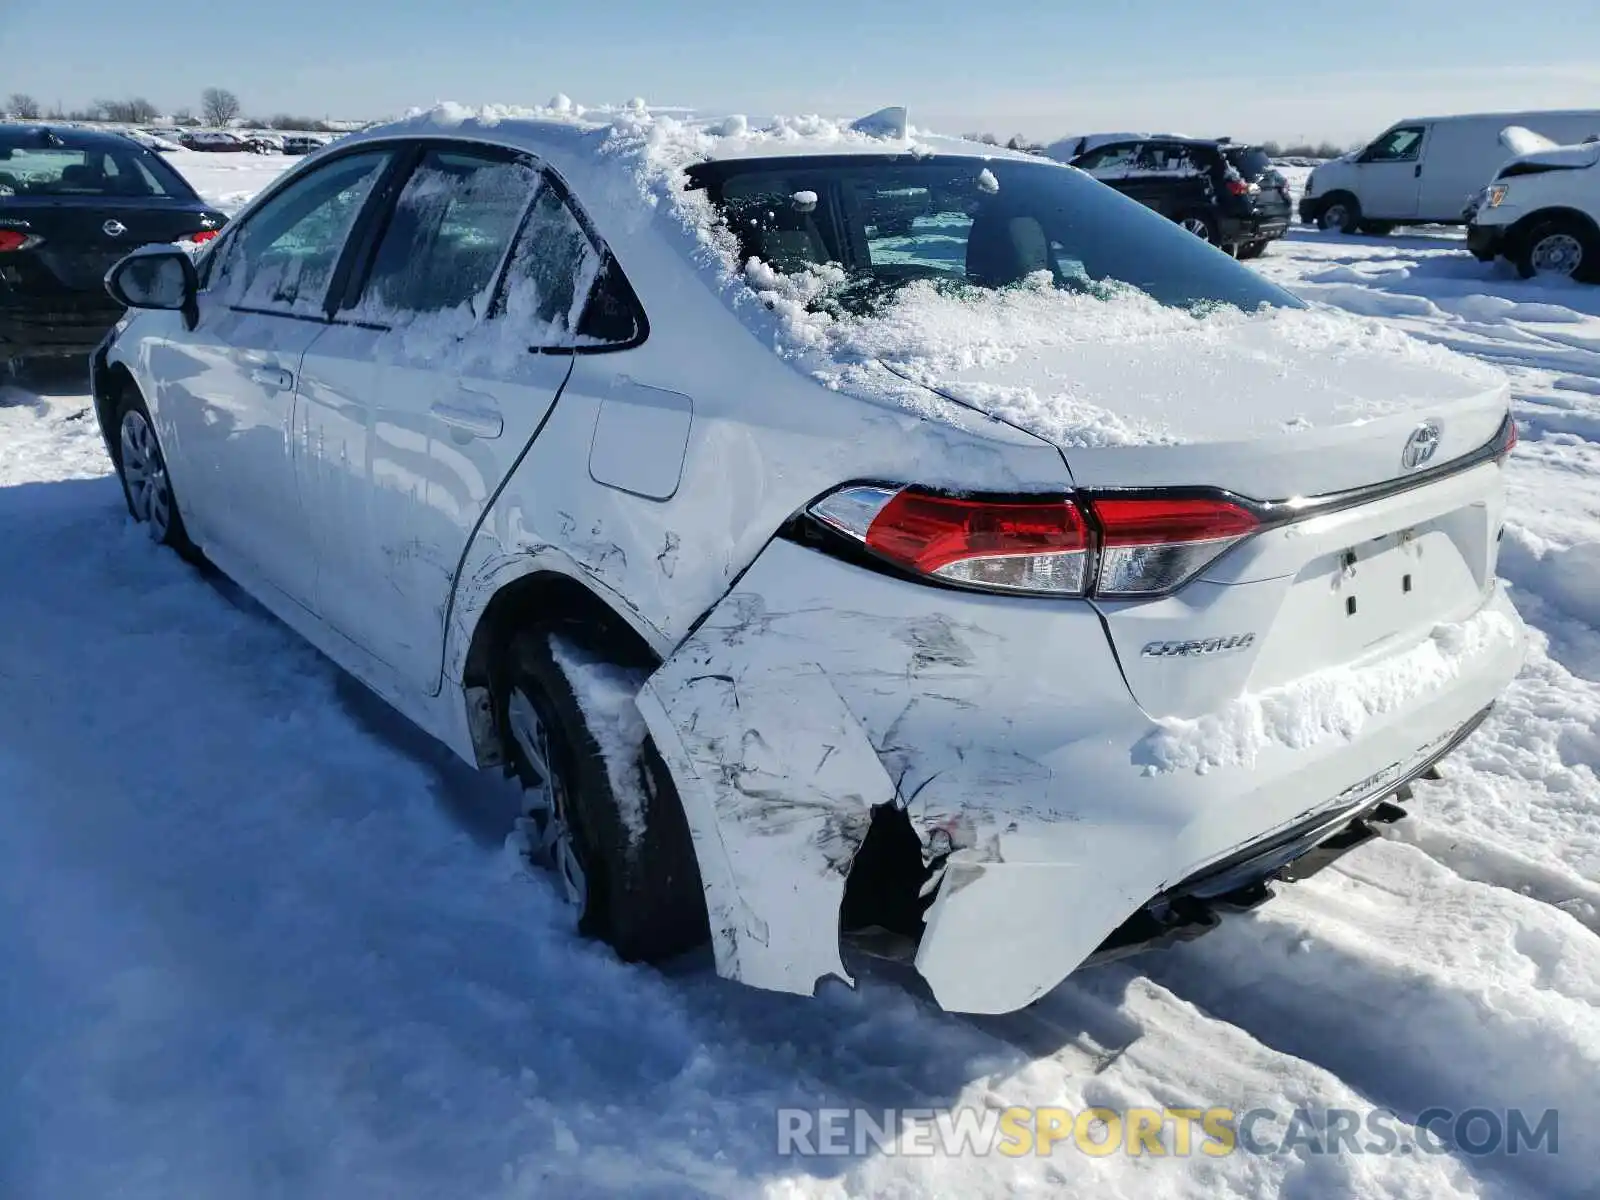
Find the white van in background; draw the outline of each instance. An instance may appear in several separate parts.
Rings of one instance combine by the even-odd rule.
[[[1298,209],[1301,220],[1324,229],[1383,234],[1400,224],[1463,223],[1469,201],[1511,156],[1498,135],[1508,126],[1522,126],[1558,144],[1575,144],[1600,131],[1600,109],[1473,114],[1411,119],[1393,125],[1365,148],[1319,166],[1311,173]]]

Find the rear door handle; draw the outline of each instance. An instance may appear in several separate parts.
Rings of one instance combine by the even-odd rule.
[[[503,419],[500,413],[492,409],[477,407],[468,407],[437,402],[429,408],[432,415],[448,426],[474,437],[490,439],[499,437],[503,431]]]
[[[285,369],[272,367],[256,367],[251,370],[249,377],[256,384],[270,389],[286,391],[294,387],[294,375]]]

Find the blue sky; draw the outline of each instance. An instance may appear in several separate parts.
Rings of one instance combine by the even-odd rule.
[[[1600,0],[1359,0],[1306,4],[1272,0],[963,0],[804,0],[609,0],[588,4],[469,0],[427,5],[405,0],[273,0],[235,5],[196,0],[0,0],[0,91],[26,90],[47,105],[143,95],[165,109],[194,106],[206,85],[229,87],[248,111],[375,119],[443,99],[472,103],[541,103],[560,91],[587,105],[644,99],[759,115],[816,111],[840,116],[906,102],[917,125],[1044,137],[1091,130],[1156,128],[1257,138],[1362,139],[1406,114],[1538,107],[1600,107]]]

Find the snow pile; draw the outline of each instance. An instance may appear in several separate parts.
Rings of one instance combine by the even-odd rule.
[[[1587,542],[1562,550],[1553,550],[1542,559],[1542,595],[1570,615],[1600,631],[1600,542]]]
[[[1393,712],[1423,697],[1440,692],[1469,663],[1496,645],[1521,639],[1520,628],[1500,611],[1486,607],[1464,622],[1437,626],[1429,637],[1406,652],[1386,657],[1368,666],[1343,666],[1312,674],[1282,686],[1240,696],[1215,712],[1196,719],[1168,718],[1136,747],[1134,760],[1150,774],[1192,771],[1202,774],[1219,767],[1251,767],[1270,744],[1301,750],[1333,737],[1355,738],[1370,718]]]

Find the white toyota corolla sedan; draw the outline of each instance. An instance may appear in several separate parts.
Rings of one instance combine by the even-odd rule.
[[[666,957],[709,937],[723,976],[808,995],[825,976],[848,978],[842,943],[911,960],[947,1009],[999,1013],[1031,1003],[1088,959],[1197,931],[1324,863],[1402,812],[1392,801],[1472,730],[1521,664],[1525,631],[1496,576],[1505,460],[1517,440],[1503,376],[1372,322],[1309,307],[1173,224],[1067,166],[912,129],[893,108],[856,122],[698,120],[633,106],[587,113],[564,102],[537,111],[438,109],[340,140],[283,175],[199,255],[150,246],[113,268],[107,286],[131,311],[94,356],[95,407],[133,515],[159,540],[212,564],[467,762],[514,772],[528,796],[521,845],[555,868],[581,928],[639,960]]]

